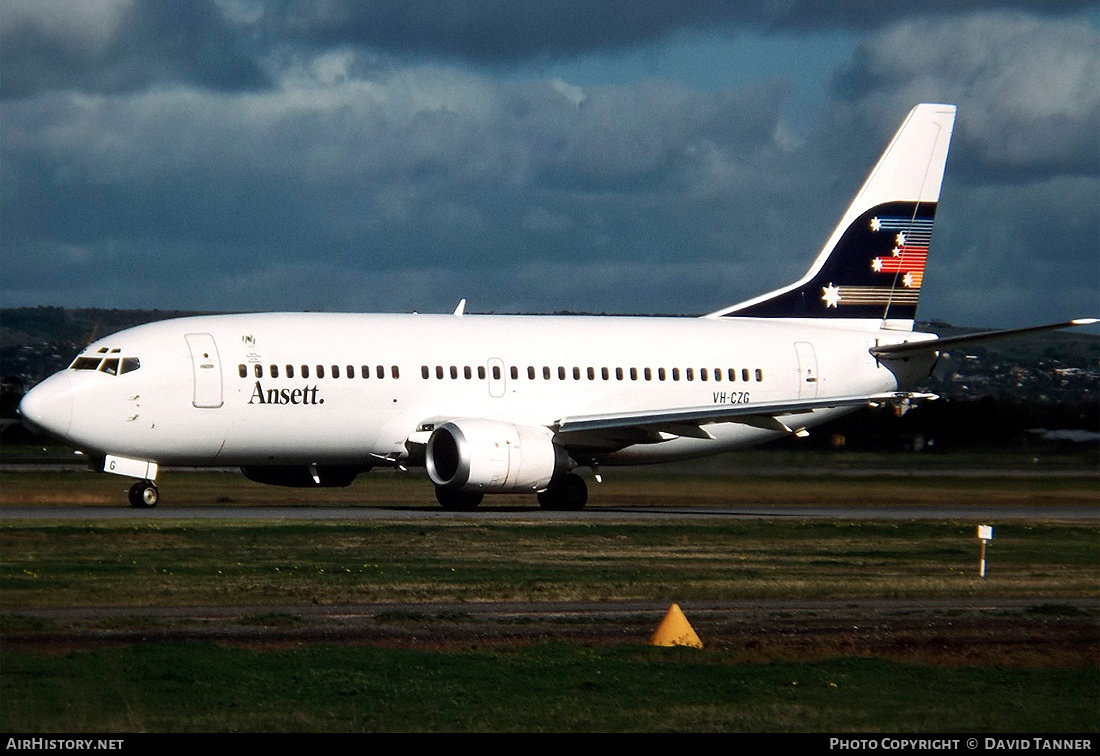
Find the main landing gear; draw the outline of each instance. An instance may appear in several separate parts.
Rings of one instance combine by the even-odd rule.
[[[587,485],[582,477],[574,473],[569,473],[553,480],[548,487],[537,495],[540,506],[545,509],[556,511],[578,511],[584,508],[587,501]]]
[[[154,482],[150,480],[141,480],[134,484],[129,490],[128,498],[131,507],[138,508],[148,508],[155,507],[159,500],[159,491]]]
[[[587,501],[587,485],[582,477],[573,473],[569,473],[553,480],[545,490],[537,494],[538,502],[543,509],[555,511],[578,511],[583,509]],[[447,511],[473,511],[485,497],[481,492],[472,492],[436,487],[435,491],[437,502]]]
[[[436,487],[436,499],[443,509],[450,511],[472,511],[480,504],[484,496],[481,492],[470,492],[447,489],[443,487]]]

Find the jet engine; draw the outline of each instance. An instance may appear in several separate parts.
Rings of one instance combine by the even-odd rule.
[[[531,492],[545,489],[554,475],[569,468],[568,454],[553,443],[551,430],[541,427],[517,425],[497,421],[478,419],[463,419],[445,423],[434,430],[427,442],[425,464],[429,477],[436,486],[443,490],[474,492]]]

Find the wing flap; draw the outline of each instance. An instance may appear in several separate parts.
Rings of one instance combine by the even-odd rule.
[[[718,423],[736,422],[772,430],[793,431],[778,418],[783,416],[805,413],[820,409],[863,406],[872,404],[935,397],[929,394],[916,394],[909,392],[892,392],[870,395],[848,396],[738,405],[723,405],[651,411],[643,413],[631,412],[587,415],[561,418],[555,425],[555,430],[562,434],[585,433],[613,433],[624,430],[658,432],[697,438],[714,438],[701,426]]]

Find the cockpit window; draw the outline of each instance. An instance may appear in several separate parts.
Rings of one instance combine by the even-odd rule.
[[[110,375],[120,375],[138,370],[141,366],[140,359],[136,357],[120,357],[121,349],[114,349],[100,348],[94,356],[78,356],[68,367],[73,370],[98,371]]]

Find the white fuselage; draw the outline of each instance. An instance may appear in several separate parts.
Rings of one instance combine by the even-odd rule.
[[[95,342],[83,352],[85,368],[64,370],[36,387],[22,406],[27,419],[86,451],[178,465],[372,464],[383,458],[398,464],[408,458],[409,443],[438,423],[457,418],[484,418],[552,429],[561,418],[594,414],[747,404],[891,391],[898,387],[898,377],[868,354],[869,347],[915,335],[866,327],[762,319],[541,316],[298,314],[271,313],[183,318],[136,327]],[[783,432],[737,422],[708,425],[709,439],[665,433],[658,442],[637,443],[593,455],[592,461],[604,464],[632,464],[712,454],[774,438]],[[802,413],[796,424],[807,428],[852,410],[843,408]],[[93,364],[100,358],[130,360],[128,371]],[[917,374],[927,374],[927,364],[914,367]]]

